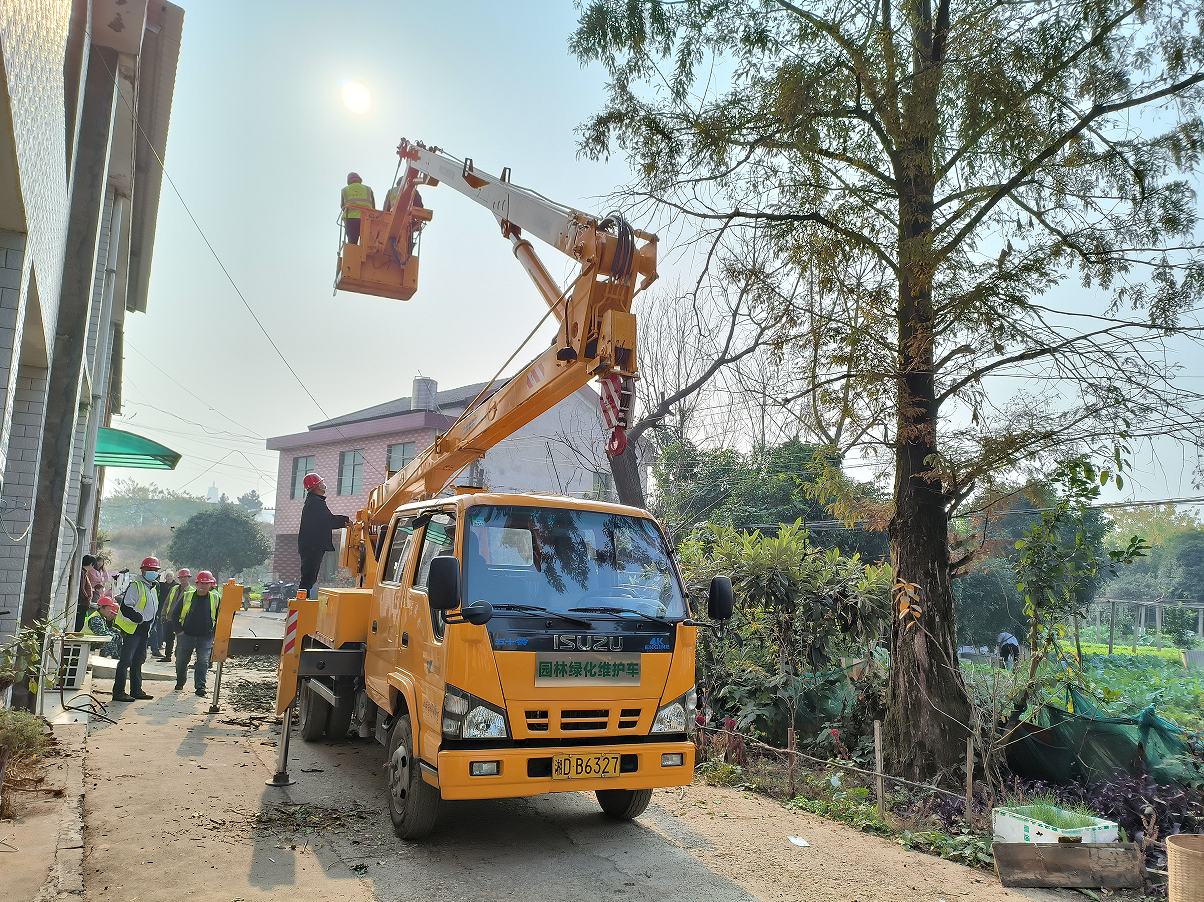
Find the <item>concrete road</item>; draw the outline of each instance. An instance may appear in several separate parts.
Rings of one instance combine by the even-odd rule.
[[[471,802],[442,802],[436,832],[420,843],[403,842],[394,837],[386,810],[383,748],[370,740],[306,743],[293,734],[289,767],[297,784],[285,790],[268,790],[300,805],[351,807],[358,804],[368,811],[361,831],[330,834],[328,844],[346,868],[358,866],[379,900],[421,898],[425,900],[508,899],[548,902],[555,900],[714,900],[747,902],[754,898],[730,881],[710,871],[687,850],[711,848],[709,842],[654,805],[635,822],[616,822],[603,815],[591,793],[561,793],[533,798]],[[268,764],[273,748],[257,746],[261,758]]]
[[[239,638],[283,638],[286,613],[273,613],[265,612],[256,608],[236,612],[232,626],[231,636]]]

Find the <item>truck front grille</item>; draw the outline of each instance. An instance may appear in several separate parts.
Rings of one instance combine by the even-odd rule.
[[[564,732],[574,731],[607,730],[610,712],[606,709],[596,709],[592,710],[561,710],[560,730]]]

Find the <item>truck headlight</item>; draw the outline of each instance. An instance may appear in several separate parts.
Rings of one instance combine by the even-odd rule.
[[[685,733],[687,729],[687,694],[659,708],[654,719],[650,733]]]
[[[506,738],[508,734],[505,715],[495,707],[484,704],[479,704],[470,711],[464,722],[462,734],[462,738],[469,739],[498,738]]]
[[[442,724],[443,735],[448,738],[465,739],[507,738],[509,734],[506,716],[504,711],[451,685],[446,685],[445,690]]]

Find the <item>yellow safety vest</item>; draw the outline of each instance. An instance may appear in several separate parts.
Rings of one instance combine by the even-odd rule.
[[[139,601],[133,608],[141,614],[145,611],[149,601],[149,592],[154,590],[147,586],[143,579],[139,578],[132,583],[139,590]],[[139,624],[126,617],[120,608],[113,625],[126,634],[134,634]]]
[[[163,604],[163,618],[166,622],[170,623],[175,604],[178,601],[180,588],[179,583],[172,585],[169,591],[169,595]]]
[[[371,188],[361,183],[353,183],[342,188],[341,199],[345,219],[356,219],[361,218],[361,210],[356,207],[348,206],[352,204],[365,205],[375,209],[374,195]]]
[[[190,610],[196,592],[195,588],[190,588],[185,595],[182,608],[178,620],[182,626]],[[215,628],[220,601],[220,594],[215,588],[210,590],[209,594],[212,622]]]

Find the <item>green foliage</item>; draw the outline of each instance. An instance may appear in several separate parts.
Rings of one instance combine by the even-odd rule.
[[[718,697],[735,718],[739,729],[752,729],[778,743],[785,742],[786,730],[804,714],[812,726],[830,716],[824,704],[832,683],[846,684],[843,672],[831,673],[837,645],[868,656],[890,619],[888,565],[864,564],[858,556],[845,557],[836,549],[819,549],[809,543],[806,530],[796,523],[770,535],[711,526],[697,531],[679,547],[679,562],[692,595],[702,596],[714,575],[730,576],[738,601],[729,636],[721,642],[706,634],[700,638],[701,658],[705,662],[708,697]]]
[[[239,507],[246,511],[253,517],[257,516],[264,508],[262,500],[258,494],[257,490],[253,490],[238,497],[236,502]]]
[[[939,831],[904,831],[896,841],[906,849],[921,851],[985,870],[991,870],[995,867],[991,848],[992,836],[985,834],[975,833],[968,829],[962,829],[959,833],[949,834]]]
[[[0,642],[0,694],[4,693],[10,686],[27,683],[31,693],[36,693],[40,676],[42,644],[47,630],[50,625],[48,621],[37,621],[32,626],[20,624],[15,627],[14,631]]]
[[[1016,813],[1037,820],[1049,826],[1064,830],[1074,829],[1092,826],[1096,825],[1097,819],[1093,814],[1070,810],[1058,807],[1057,800],[1047,801],[1036,799],[1029,804],[1011,808]]]
[[[1143,539],[1134,535],[1124,547],[1108,549],[1101,556],[1102,529],[1088,518],[1088,506],[1099,497],[1101,487],[1114,478],[1119,488],[1123,483],[1119,473],[1124,462],[1118,448],[1115,454],[1116,475],[1106,469],[1098,473],[1088,460],[1079,458],[1068,461],[1054,477],[1053,482],[1060,490],[1060,498],[1053,507],[1027,529],[1015,546],[1020,553],[1016,561],[1017,588],[1024,596],[1024,612],[1030,623],[1029,638],[1034,654],[1034,669],[1038,661],[1040,651],[1064,632],[1065,625],[1072,616],[1084,616],[1086,612],[1085,588],[1102,570],[1115,574],[1117,566],[1143,556],[1147,547]]]
[[[800,796],[787,802],[786,807],[829,818],[854,827],[865,832],[880,835],[890,835],[894,832],[891,827],[878,817],[876,803],[868,802],[848,797],[829,799],[825,798],[811,799]]]
[[[32,757],[42,752],[50,743],[45,719],[28,711],[8,708],[0,708],[0,751],[11,760],[16,760]]]
[[[695,768],[695,774],[703,779],[707,784],[715,786],[737,787],[745,785],[746,779],[744,768],[736,764],[727,762],[720,759],[708,759],[697,764]]]
[[[1197,620],[1197,610],[1176,605],[1164,607],[1163,618],[1163,632],[1173,645],[1181,649],[1193,649],[1199,644],[1196,634]]]
[[[234,505],[212,505],[194,515],[176,530],[167,552],[172,561],[194,568],[210,570],[219,581],[222,573],[232,575],[264,563],[271,554],[271,545],[249,513]]]
[[[871,484],[854,483],[840,472],[840,459],[820,446],[793,440],[745,453],[730,449],[706,451],[683,439],[668,445],[654,463],[654,476],[658,487],[657,514],[674,537],[686,534],[703,522],[744,531],[760,530],[771,532],[779,525],[800,521],[831,521],[832,515],[819,494],[819,481],[838,479],[846,490],[880,502],[879,490]],[[885,533],[853,526],[814,532],[808,539],[818,547],[839,547],[845,555],[859,554],[866,560],[881,560],[889,555]]]
[[[1160,717],[1185,730],[1204,731],[1204,672],[1185,670],[1181,664],[1155,655],[1119,655],[1093,654],[1084,656],[1083,676],[1085,689],[1095,697],[1100,708],[1110,715],[1135,715],[1152,704]]]

